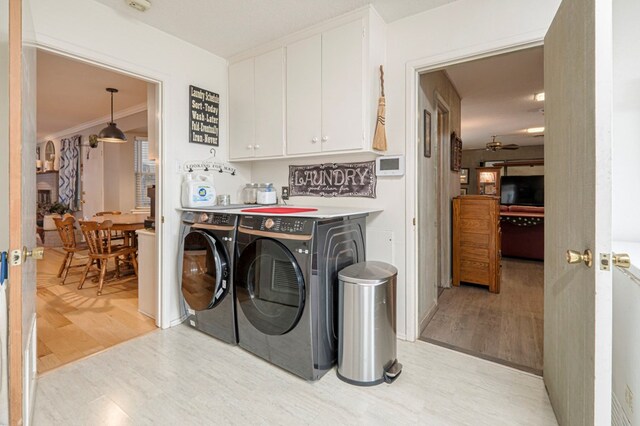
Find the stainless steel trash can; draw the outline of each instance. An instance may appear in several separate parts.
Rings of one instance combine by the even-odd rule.
[[[363,386],[376,385],[386,381],[390,383],[401,373],[402,365],[397,362],[396,351],[396,292],[397,268],[384,262],[368,261],[351,265],[339,272],[338,365],[337,374],[339,378],[348,383]]]

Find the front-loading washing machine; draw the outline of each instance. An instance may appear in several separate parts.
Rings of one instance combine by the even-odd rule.
[[[317,380],[334,366],[337,358],[337,302],[338,272],[344,267],[365,260],[365,215],[330,219],[305,218],[284,216],[240,216],[236,240],[237,256],[235,267],[234,284],[236,291],[237,317],[240,346],[280,367],[308,380]]]
[[[192,327],[228,343],[237,344],[238,338],[235,310],[235,292],[232,284],[234,243],[236,228],[237,216],[225,213],[184,211],[182,215],[182,220],[178,268],[184,311],[186,315],[186,323]]]

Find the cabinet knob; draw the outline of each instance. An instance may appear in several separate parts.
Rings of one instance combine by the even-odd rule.
[[[319,141],[318,137],[313,137],[311,141],[313,142],[311,143],[317,143]]]
[[[260,145],[258,144],[256,144],[255,147],[255,149],[260,149]]]
[[[327,136],[323,136],[322,138],[322,142],[324,142],[328,141],[329,137]]]
[[[253,149],[253,145],[249,145],[248,144],[247,149],[251,150],[249,149]]]

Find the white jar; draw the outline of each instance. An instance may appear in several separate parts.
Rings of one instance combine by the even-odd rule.
[[[257,192],[257,204],[268,205],[277,204],[277,194],[275,189],[272,183],[266,183],[260,185]]]

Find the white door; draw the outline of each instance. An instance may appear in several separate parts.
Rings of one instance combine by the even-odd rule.
[[[341,150],[362,149],[364,145],[364,72],[363,68],[364,42],[363,22],[359,20],[326,32],[322,34],[322,151],[334,151]]]
[[[609,424],[611,420],[611,402],[612,274],[599,268],[599,254],[611,251],[610,171],[611,69],[611,0],[564,0],[546,36],[544,49],[545,99],[545,287],[544,332],[544,380],[559,423],[568,425]],[[593,254],[593,264],[590,268],[582,262],[570,265],[565,258],[568,249],[584,253],[588,248]]]
[[[229,134],[230,146],[230,159],[236,159],[249,158],[254,156],[255,130],[255,110],[254,87],[254,59],[252,58],[230,65],[229,69],[229,122],[230,130]]]
[[[282,156],[284,148],[285,110],[284,82],[285,76],[284,49],[281,48],[255,57],[255,72],[254,82],[255,88],[255,137],[254,152],[255,157],[265,157]]]
[[[286,75],[287,91],[287,154],[291,155],[321,152],[321,108],[322,96],[321,73],[322,60],[321,53],[321,35],[318,35],[302,40],[287,46],[287,71]]]
[[[8,128],[3,126],[0,138],[1,152],[8,152],[8,167],[2,167],[2,182],[8,182],[8,200],[2,200],[2,206],[8,205],[8,214],[2,216],[0,229],[8,230],[9,238],[7,249],[19,253],[17,263],[9,267],[8,292],[8,336],[9,424],[29,424],[35,387],[36,358],[35,311],[36,278],[35,263],[31,256],[23,256],[23,247],[29,250],[35,249],[36,195],[35,163],[36,135],[36,53],[33,47],[22,46],[22,22],[28,23],[29,16],[22,17],[22,2],[18,0],[0,0],[1,51],[4,56],[8,52],[9,75],[2,74],[0,84],[4,87],[9,87],[8,98]],[[1,103],[7,102],[4,94]],[[8,27],[8,50],[6,35]],[[2,63],[7,64],[4,57]]]

